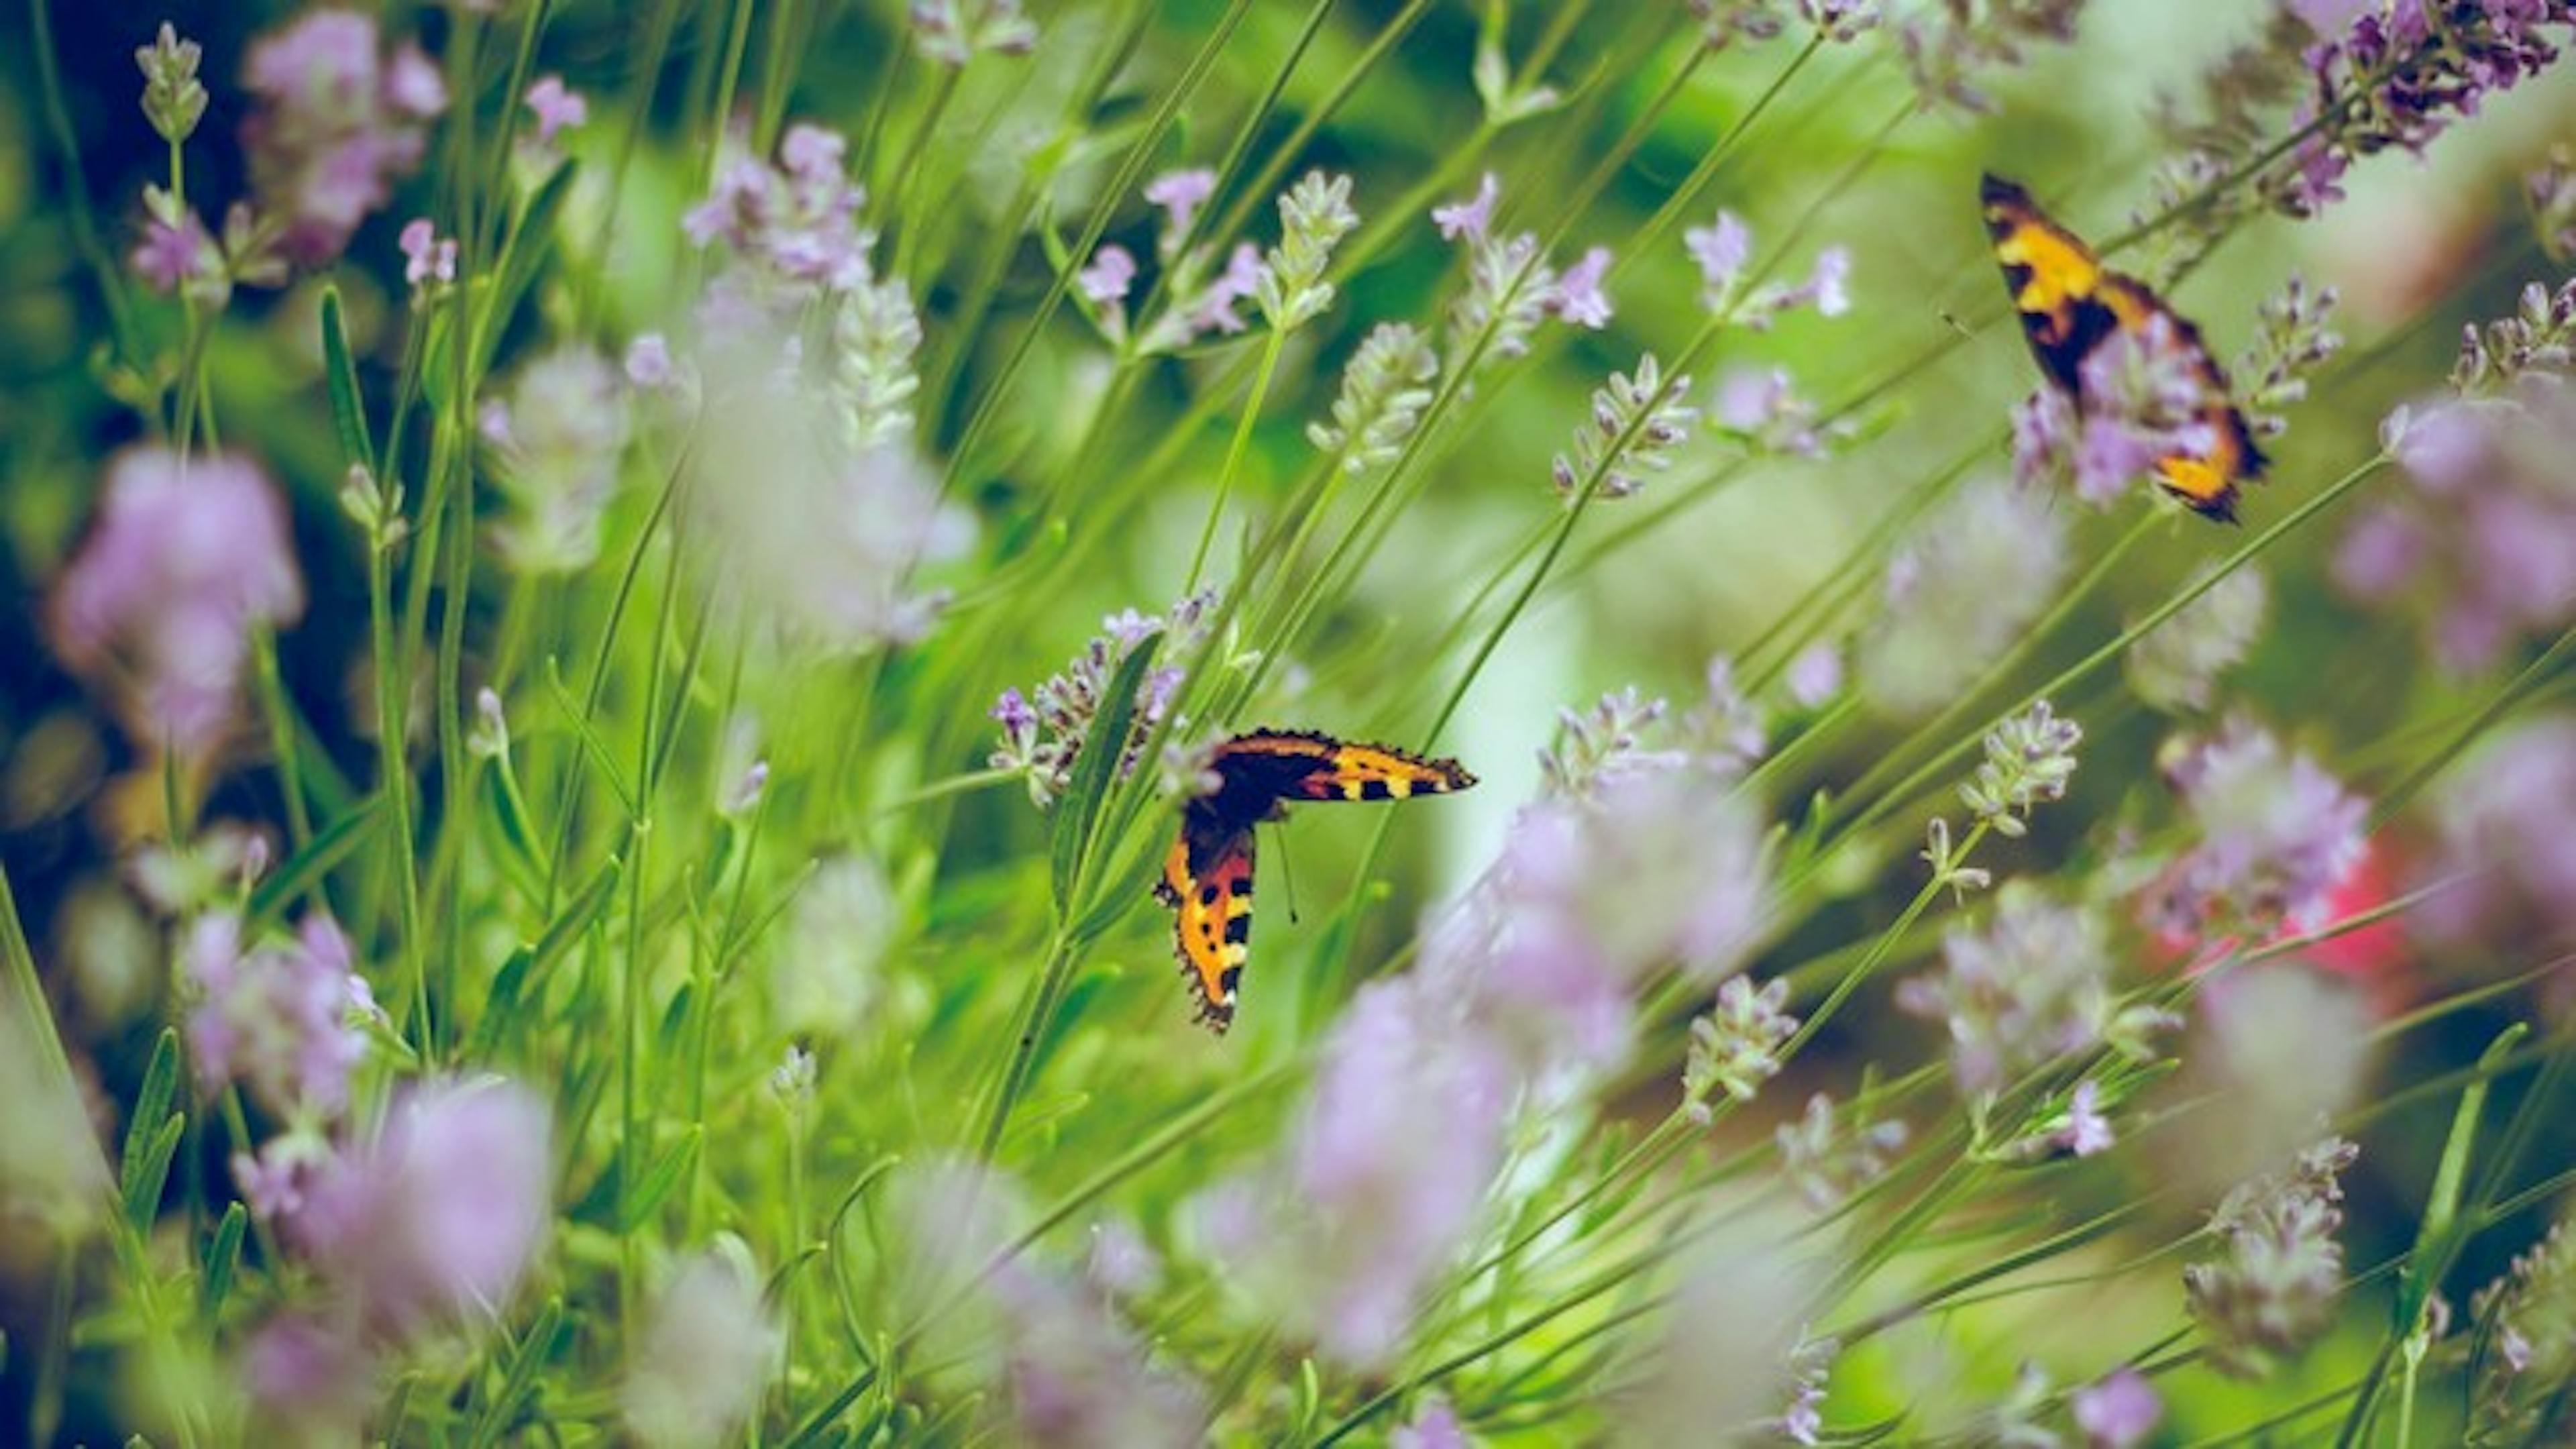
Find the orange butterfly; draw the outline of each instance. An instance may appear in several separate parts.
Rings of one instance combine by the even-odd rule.
[[[1218,743],[1211,764],[1220,784],[1213,792],[1190,802],[1155,892],[1176,913],[1176,952],[1199,1007],[1197,1018],[1222,1035],[1231,1023],[1251,925],[1255,825],[1282,816],[1289,801],[1380,800],[1465,790],[1477,779],[1451,759],[1426,759],[1389,746],[1347,743],[1314,732],[1257,730]]]
[[[2093,250],[2040,209],[2021,186],[1988,173],[1982,179],[1980,195],[1987,228],[2031,351],[2049,380],[2069,401],[2082,405],[2081,367],[2087,355],[2118,332],[2143,333],[2153,318],[2163,317],[2207,399],[2198,414],[2211,440],[2204,451],[2166,456],[2156,462],[2157,483],[2199,514],[2232,523],[2239,481],[2259,480],[2266,465],[2242,413],[2232,404],[2228,379],[2192,323],[2178,315],[2142,281],[2103,267]]]

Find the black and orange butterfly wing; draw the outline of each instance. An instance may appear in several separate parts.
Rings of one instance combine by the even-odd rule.
[[[2104,271],[2091,248],[2043,212],[2021,186],[1988,173],[1981,180],[1980,199],[1992,247],[2032,354],[2044,372],[2070,399],[2078,393],[2082,359],[2119,327],[2117,318],[2099,295]]]
[[[1258,730],[1219,743],[1211,759],[1220,787],[1188,806],[1155,892],[1175,912],[1175,950],[1199,1008],[1199,1019],[1221,1034],[1231,1024],[1251,929],[1255,825],[1276,816],[1286,802],[1395,799],[1462,790],[1475,784],[1475,777],[1452,760],[1424,758],[1389,746],[1343,742],[1314,732]]]
[[[2116,332],[2142,333],[2152,319],[2161,315],[2208,398],[2200,413],[2211,438],[2204,450],[2165,457],[2156,463],[2156,482],[2192,509],[2219,521],[2232,521],[2239,482],[2259,479],[2267,463],[2241,411],[2233,403],[2228,379],[2196,328],[2141,281],[2104,267],[2090,247],[2040,209],[2021,186],[1990,173],[1981,178],[1980,201],[1992,245],[2031,352],[2048,378],[2068,398],[2081,402],[2083,360]]]
[[[1452,793],[1473,786],[1476,778],[1452,759],[1422,757],[1390,746],[1342,741],[1315,732],[1260,730],[1237,736],[1217,747],[1216,769],[1230,784],[1239,777],[1276,801],[1349,801],[1401,799],[1418,794]]]
[[[1155,893],[1175,911],[1175,949],[1199,1009],[1197,1018],[1222,1035],[1231,1022],[1251,924],[1254,853],[1254,833],[1251,823],[1232,824],[1195,810],[1188,814],[1168,856]]]
[[[2219,521],[2235,522],[2234,505],[2240,482],[2260,480],[2269,462],[2255,442],[2248,422],[2233,402],[2230,382],[2196,327],[2144,284],[2117,273],[2105,273],[2100,296],[2124,330],[2143,331],[2153,319],[2161,316],[2206,399],[2199,415],[2211,439],[2203,452],[2164,457],[2156,462],[2157,483],[2194,510]]]

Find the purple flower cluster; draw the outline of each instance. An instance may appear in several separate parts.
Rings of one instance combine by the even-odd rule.
[[[2565,1389],[2576,1376],[2576,1235],[2562,1218],[2536,1245],[2513,1259],[2506,1274],[2480,1290],[2471,1300],[2471,1314],[2489,1348],[2482,1359],[2471,1404],[2471,1443],[2540,1443],[2563,1439],[2576,1428],[2576,1409]]]
[[[1800,1116],[1775,1128],[1774,1139],[1779,1149],[1782,1170],[1811,1208],[1821,1213],[1832,1210],[1852,1194],[1883,1177],[1911,1133],[1902,1119],[1870,1119],[1863,1099],[1838,1112],[1830,1095],[1821,1092],[1811,1095]]]
[[[2361,861],[2367,805],[2304,754],[2289,752],[2273,734],[2240,720],[2207,737],[2177,737],[2164,750],[2164,769],[2194,827],[2199,842],[2166,868],[2142,898],[2148,925],[2173,941],[2202,941],[2242,930],[2265,936],[2283,927],[2304,931],[2323,923],[2331,894]]]
[[[2066,44],[2073,40],[2084,0],[1943,0],[1904,22],[1897,33],[1914,85],[1925,98],[1974,111],[1992,111],[1994,102],[1979,88],[1980,72],[2022,64],[2028,47],[2037,44]]]
[[[186,975],[199,999],[187,1018],[188,1053],[201,1088],[210,1093],[229,1083],[238,1083],[272,1113],[308,1121],[335,1119],[347,1103],[350,1072],[365,1055],[366,1037],[356,1021],[374,1008],[369,987],[354,971],[348,939],[326,915],[308,916],[294,943],[262,942],[244,949],[241,919],[228,913],[209,913],[192,923],[185,953]]]
[[[243,124],[242,137],[263,216],[280,229],[279,242],[288,259],[314,267],[337,257],[366,216],[388,202],[392,181],[413,169],[425,153],[428,123],[444,111],[449,99],[437,68],[415,43],[407,40],[385,53],[375,18],[355,11],[325,8],[311,11],[250,48],[242,81],[259,103]]]
[[[2555,63],[2565,36],[2550,31],[2572,24],[2567,0],[2384,0],[2374,5],[2311,6],[2306,13],[2330,24],[2349,15],[2348,25],[2309,48],[2304,59],[2314,93],[2298,119],[2316,129],[2289,158],[2273,188],[2283,209],[2305,217],[2342,198],[2341,180],[2356,159],[2396,146],[2418,153],[2456,119],[2474,115],[2487,96],[2506,90]]]
[[[485,436],[495,455],[493,473],[508,507],[495,532],[504,556],[517,568],[531,574],[572,572],[590,565],[599,555],[601,518],[615,488],[629,426],[627,399],[617,370],[596,352],[581,346],[563,346],[541,355],[520,368],[505,402],[486,412]]]
[[[1166,662],[1187,659],[1203,641],[1217,594],[1210,588],[1177,602],[1166,615],[1148,616],[1131,609],[1103,619],[1103,631],[1061,670],[1036,687],[1034,705],[1017,687],[1006,689],[988,713],[1001,727],[1001,745],[988,759],[993,768],[1023,775],[1035,806],[1048,809],[1069,783],[1072,764],[1084,745],[1108,689],[1128,655],[1149,636],[1161,633],[1160,655]],[[1145,736],[1161,721],[1183,676],[1177,661],[1150,667],[1140,684],[1120,773],[1132,771]]]
[[[773,167],[735,142],[729,145],[708,197],[685,214],[682,225],[687,238],[702,249],[722,240],[738,262],[749,263],[783,285],[798,284],[824,291],[845,291],[872,282],[875,233],[859,219],[866,202],[865,188],[847,175],[845,138],[821,127],[801,123],[789,129],[780,143],[778,164]]]
[[[2552,633],[2576,618],[2576,487],[2564,463],[2576,440],[2576,402],[2560,381],[2534,372],[2518,380],[2500,397],[2447,399],[2416,413],[2401,409],[2386,429],[2411,488],[2356,520],[2336,559],[2336,578],[2350,594],[2373,604],[2420,596],[2433,613],[2429,625],[2435,654],[2452,670],[2473,671],[2494,663],[2527,635]]]
[[[1501,232],[1493,224],[1500,186],[1494,173],[1486,172],[1472,197],[1434,207],[1430,216],[1442,237],[1461,246],[1467,260],[1467,284],[1450,306],[1450,349],[1454,355],[1473,351],[1479,372],[1494,361],[1524,355],[1537,326],[1549,316],[1594,330],[1606,326],[1614,311],[1602,284],[1612,259],[1606,248],[1590,248],[1574,266],[1561,274],[1540,253],[1539,239],[1533,231]]]
[[[2410,925],[2430,940],[2450,947],[2475,938],[2560,940],[2576,935],[2576,832],[2569,829],[2570,811],[2576,809],[2576,716],[2555,712],[2515,723],[2482,740],[2439,788],[2433,811],[2438,851],[2428,874],[2445,885],[2408,914]]]
[[[1680,400],[1689,393],[1691,379],[1685,374],[1666,379],[1653,352],[1642,354],[1631,374],[1612,374],[1606,386],[1593,391],[1589,420],[1576,429],[1572,454],[1558,452],[1552,459],[1551,476],[1559,497],[1571,505],[1591,496],[1612,499],[1631,497],[1642,488],[1644,475],[1670,468],[1675,449],[1687,441],[1698,418],[1698,410]]]
[[[1515,1104],[1536,1093],[1574,1091],[1625,1059],[1633,1036],[1637,993],[1655,972],[1674,967],[1707,984],[1733,972],[1761,928],[1769,881],[1759,820],[1733,793],[1734,773],[1686,749],[1649,749],[1639,735],[1661,715],[1628,694],[1573,722],[1551,768],[1552,791],[1521,812],[1500,857],[1466,896],[1427,926],[1420,966],[1364,987],[1327,1034],[1314,1087],[1281,1162],[1210,1197],[1199,1213],[1210,1247],[1264,1302],[1340,1363],[1381,1367],[1402,1347],[1420,1298],[1454,1260],[1480,1220],[1504,1153]],[[1727,980],[1742,1017],[1777,1023],[1784,991]]]
[[[1973,1101],[1989,1099],[2020,1073],[2071,1053],[2107,1044],[2133,1051],[2162,1017],[2120,1007],[2112,986],[2113,961],[2106,929],[2098,915],[2081,907],[2058,904],[2027,883],[2015,881],[2000,890],[1992,917],[1982,929],[1954,929],[1943,939],[1943,967],[1900,984],[1896,1000],[1905,1011],[1945,1024],[1957,1086]]]
[[[295,621],[305,603],[283,502],[255,463],[227,455],[186,460],[162,448],[135,448],[113,459],[97,520],[55,587],[49,623],[53,645],[67,667],[109,690],[130,737],[202,761],[226,740],[236,720],[253,631]]]
[[[255,1212],[272,1225],[281,1243],[317,1273],[330,1306],[385,1346],[407,1345],[435,1327],[481,1320],[502,1311],[549,1230],[553,1165],[547,1104],[513,1082],[490,1078],[425,1080],[399,1092],[378,1134],[367,1139],[326,1146],[310,1136],[291,1134],[270,1141],[258,1159],[236,1158],[235,1167]]]
[[[911,1320],[941,1325],[931,1338],[933,1362],[944,1359],[995,1389],[1009,1416],[1004,1441],[1076,1449],[1115,1445],[1178,1446],[1199,1442],[1207,1411],[1204,1391],[1192,1378],[1153,1363],[1149,1347],[1123,1322],[1110,1298],[1081,1275],[1015,1247],[1030,1217],[1018,1181],[987,1166],[942,1159],[902,1170],[887,1191],[903,1250],[888,1263],[892,1284]]]
[[[1808,279],[1796,284],[1754,284],[1751,230],[1731,211],[1721,210],[1709,227],[1685,228],[1684,245],[1700,273],[1702,305],[1735,324],[1760,329],[1788,310],[1812,305],[1821,316],[1834,317],[1848,311],[1849,252],[1839,244],[1820,250]]]
[[[2299,1352],[2326,1326],[2342,1284],[2344,1254],[2334,1235],[2343,1221],[2340,1175],[2358,1155],[2358,1148],[2341,1138],[2330,1138],[2305,1150],[2288,1166],[2240,1184],[2217,1206],[2207,1230],[2223,1252],[2219,1258],[2187,1265],[2183,1274],[2189,1310],[2205,1336],[2209,1361],[2224,1372],[2251,1379],[2268,1375],[2279,1360]]]

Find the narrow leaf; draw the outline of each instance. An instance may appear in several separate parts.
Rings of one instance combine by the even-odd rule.
[[[361,399],[354,360],[347,339],[343,305],[336,285],[326,285],[321,296],[321,328],[331,412],[346,464],[376,470],[373,446]]]
[[[151,1139],[140,1162],[123,1186],[123,1202],[129,1221],[138,1233],[147,1231],[158,1210],[169,1167],[184,1133],[187,1118],[183,1112],[168,1117]]]
[[[244,930],[249,931],[278,919],[287,903],[312,889],[325,874],[334,869],[370,837],[383,819],[382,796],[372,796],[322,829],[307,844],[254,887],[249,896]]]
[[[119,1171],[120,1193],[130,1202],[137,1189],[140,1175],[147,1170],[148,1160],[170,1114],[176,1091],[179,1066],[180,1046],[176,1029],[165,1028],[158,1038],[138,1095],[124,1140]]]
[[[1051,855],[1052,886],[1059,916],[1070,913],[1082,863],[1102,803],[1115,779],[1117,763],[1125,751],[1135,712],[1136,695],[1159,644],[1159,632],[1139,639],[1114,673],[1074,762],[1066,794],[1057,804]]]
[[[200,1284],[201,1317],[208,1323],[215,1323],[230,1291],[237,1269],[247,1223],[247,1209],[237,1200],[229,1204],[204,1254]]]
[[[630,1231],[645,1221],[672,1189],[694,1161],[700,1144],[702,1129],[693,1125],[637,1183],[634,1192],[627,1196],[618,1219],[620,1231]]]

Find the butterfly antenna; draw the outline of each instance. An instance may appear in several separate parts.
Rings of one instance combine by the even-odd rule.
[[[1280,863],[1281,882],[1286,898],[1286,912],[1289,923],[1293,925],[1299,923],[1292,854],[1288,847],[1288,835],[1284,829],[1274,829],[1273,837]]]

